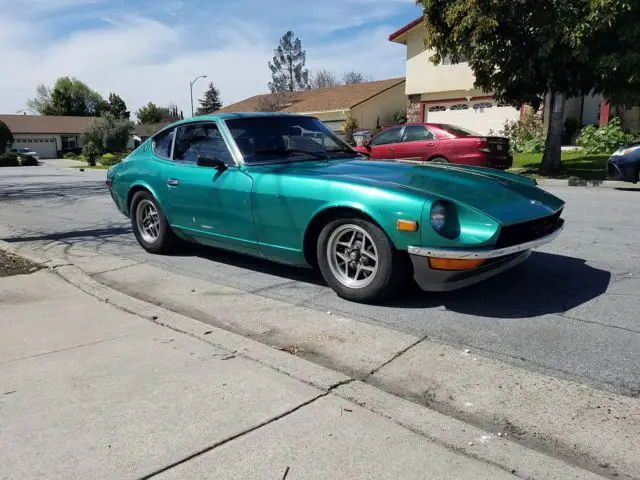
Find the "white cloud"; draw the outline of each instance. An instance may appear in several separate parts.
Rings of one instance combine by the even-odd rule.
[[[0,113],[11,113],[24,108],[25,101],[34,94],[37,84],[51,85],[60,76],[75,76],[105,96],[112,90],[122,96],[132,112],[149,101],[163,104],[174,102],[189,115],[189,81],[200,74],[208,74],[207,80],[199,80],[194,89],[194,98],[199,98],[210,80],[218,87],[226,104],[266,91],[270,75],[267,65],[281,34],[291,25],[303,41],[310,69],[327,68],[339,74],[353,68],[380,79],[404,74],[404,49],[387,41],[388,34],[399,26],[395,23],[383,24],[394,2],[367,0],[350,0],[314,3],[318,8],[310,9],[310,2],[292,2],[277,23],[266,21],[269,2],[238,1],[232,4],[234,8],[254,8],[242,15],[234,11],[207,13],[206,21],[196,16],[187,17],[184,12],[188,1],[156,2],[166,17],[152,17],[137,13],[123,15],[121,10],[98,10],[91,25],[61,36],[49,20],[32,20],[38,16],[29,15],[29,20],[16,16],[14,7],[0,23],[0,62],[10,74],[0,76]],[[44,10],[54,4],[81,9],[90,3],[97,4],[101,0],[38,0],[33,4]],[[356,34],[336,36],[335,31],[374,21],[371,28],[358,29]],[[0,8],[8,5],[9,0],[0,0]],[[319,31],[323,23],[332,27]]]

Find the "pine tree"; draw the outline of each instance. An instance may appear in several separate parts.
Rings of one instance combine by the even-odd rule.
[[[196,112],[196,116],[210,114],[217,111],[221,109],[223,105],[220,97],[220,93],[218,89],[214,87],[213,83],[210,83],[208,88],[205,92],[203,98],[199,100],[200,106]]]
[[[272,82],[269,83],[269,87],[272,93],[286,92],[290,92],[309,88],[309,71],[305,68],[306,58],[306,53],[302,48],[301,41],[296,37],[292,31],[288,31],[283,35],[278,46],[274,51],[273,62],[269,62],[268,65],[272,74]]]

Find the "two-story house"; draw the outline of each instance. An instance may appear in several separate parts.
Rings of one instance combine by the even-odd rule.
[[[422,16],[389,35],[389,40],[406,46],[406,93],[408,97],[407,114],[408,122],[450,123],[484,134],[497,133],[502,131],[507,120],[518,120],[525,110],[501,104],[495,100],[491,92],[484,92],[474,87],[474,75],[467,62],[453,64],[446,59],[439,65],[435,65],[429,60],[433,52],[427,50],[424,44],[425,30]],[[600,95],[570,98],[566,103],[565,118],[573,118],[582,125],[603,125],[609,121],[610,107]],[[622,115],[623,127],[633,130],[640,130],[640,108],[626,109]],[[546,124],[549,115],[544,115]]]

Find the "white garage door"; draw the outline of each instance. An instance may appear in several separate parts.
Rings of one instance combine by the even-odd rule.
[[[426,122],[450,124],[465,128],[479,133],[483,135],[488,135],[493,134],[498,135],[503,133],[504,125],[507,120],[517,120],[521,117],[518,109],[508,106],[498,106],[497,102],[490,100],[483,100],[460,103],[431,103],[426,105],[425,112]]]
[[[38,153],[41,159],[49,159],[57,157],[56,142],[54,138],[43,138],[37,139],[15,136],[12,148],[19,148],[26,147]]]

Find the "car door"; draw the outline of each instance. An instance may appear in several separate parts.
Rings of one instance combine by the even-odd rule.
[[[238,168],[226,143],[215,122],[188,123],[175,129],[171,158],[164,168],[163,179],[166,185],[166,213],[173,227],[177,228],[194,237],[200,242],[248,253],[259,252],[251,207],[252,178]],[[220,159],[227,168],[217,169],[198,165],[198,157]]]
[[[406,125],[402,133],[401,142],[394,146],[395,155],[395,159],[399,160],[416,161],[425,161],[434,156],[441,154],[439,151],[439,141],[433,132],[423,125]]]
[[[401,131],[403,127],[392,127],[381,132],[372,139],[367,148],[369,151],[372,159],[394,159],[394,148],[401,138]]]

